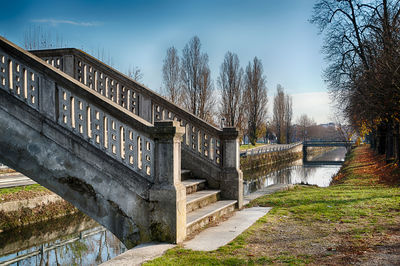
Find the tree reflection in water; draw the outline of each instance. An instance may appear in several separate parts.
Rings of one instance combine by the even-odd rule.
[[[22,255],[34,252],[39,253],[12,265],[98,265],[120,254],[126,250],[124,246],[116,237],[85,215],[84,214],[75,215],[75,221],[70,217],[61,218],[57,220],[58,226],[51,228],[52,222],[48,221],[49,227],[43,224],[37,224],[36,226],[40,227],[41,231],[35,231],[36,235],[29,234],[27,238],[17,238],[14,243],[12,238],[3,234],[14,234],[18,232],[5,232],[0,235],[0,239],[5,239],[9,242],[0,246],[0,264],[4,262]],[[29,243],[29,246],[24,246],[20,249],[18,249],[20,243]]]

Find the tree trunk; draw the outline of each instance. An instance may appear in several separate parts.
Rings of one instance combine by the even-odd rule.
[[[386,125],[381,124],[381,125],[378,126],[377,146],[377,150],[379,154],[385,154],[386,148],[386,134],[387,130],[386,129]]]
[[[393,123],[394,122],[390,121],[387,126],[386,135],[386,152],[385,150],[386,156],[386,161],[389,162],[393,162],[394,160],[394,153],[395,149],[394,144],[395,146],[394,139],[394,130]]]

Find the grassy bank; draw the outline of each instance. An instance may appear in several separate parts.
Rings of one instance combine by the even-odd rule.
[[[399,185],[400,175],[398,168],[392,165],[385,165],[383,157],[373,155],[367,147],[361,147],[352,151],[348,156],[346,162],[334,180],[332,186],[325,188],[297,186],[293,190],[278,193],[260,198],[250,203],[250,206],[270,206],[274,208],[269,213],[229,244],[215,251],[209,252],[197,252],[183,249],[179,247],[168,251],[164,256],[150,262],[146,265],[197,265],[201,264],[214,265],[235,265],[294,264],[339,265],[368,262],[372,265],[381,264],[398,264],[400,260],[400,189]]]
[[[28,199],[33,198],[40,196],[48,195],[53,194],[52,192],[42,186],[38,184],[32,184],[34,185],[21,186],[6,188],[1,188],[0,191],[0,204],[3,202],[11,201]]]
[[[6,231],[32,224],[46,221],[60,217],[69,215],[77,212],[77,209],[72,205],[66,201],[59,201],[55,202],[38,204],[35,208],[31,208],[22,206],[18,211],[10,211],[6,212],[2,210],[0,212],[0,232]],[[32,185],[0,189],[0,204],[13,201],[27,200],[42,196],[51,195],[55,193],[37,184]]]

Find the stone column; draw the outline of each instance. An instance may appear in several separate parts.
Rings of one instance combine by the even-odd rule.
[[[185,129],[179,125],[178,121],[162,121],[154,123],[154,133],[151,135],[155,142],[155,154],[154,158],[155,180],[154,184],[150,191],[151,217],[150,231],[152,239],[165,242],[181,243],[186,237],[186,189],[181,182],[181,139],[185,131]]]
[[[223,160],[222,163],[223,168],[221,182],[220,186],[222,198],[227,199],[237,200],[239,210],[243,205],[243,174],[240,168],[240,161],[239,144],[238,131],[234,128],[223,128],[223,132],[221,136]]]

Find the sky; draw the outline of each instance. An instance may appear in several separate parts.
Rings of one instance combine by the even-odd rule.
[[[293,110],[295,119],[304,113],[314,118],[317,123],[325,123],[330,121],[331,113],[330,102],[322,76],[322,72],[326,64],[321,53],[322,36],[318,34],[317,27],[307,21],[311,17],[314,0],[204,0],[200,1],[184,0],[170,0],[106,1],[102,0],[90,1],[30,1],[24,0],[14,1],[0,0],[2,9],[0,20],[0,34],[23,48],[24,36],[30,29],[39,27],[45,32],[50,32],[53,38],[62,38],[64,46],[79,48],[96,57],[101,53],[107,58],[112,58],[112,66],[125,73],[131,66],[138,66],[144,74],[142,82],[152,90],[160,92],[162,85],[162,64],[168,47],[174,46],[181,52],[187,42],[196,35],[201,39],[202,51],[208,54],[212,77],[216,88],[220,66],[227,51],[236,52],[243,68],[256,56],[262,61],[267,82],[269,101],[269,120],[272,116],[272,104],[277,84],[281,84],[287,93],[293,95]]]

